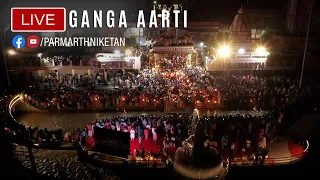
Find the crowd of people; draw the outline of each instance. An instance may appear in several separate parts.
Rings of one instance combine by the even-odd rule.
[[[26,101],[41,109],[61,109],[65,108],[92,109],[120,106],[137,106],[147,108],[165,109],[174,110],[179,109],[183,110],[201,106],[209,107],[211,106],[222,105],[227,109],[272,109],[276,107],[280,108],[297,100],[298,98],[312,93],[312,86],[306,86],[299,89],[297,79],[283,76],[277,76],[261,77],[249,75],[231,75],[227,76],[210,74],[200,67],[186,68],[178,70],[170,68],[163,68],[157,71],[144,70],[136,74],[131,74],[127,76],[114,76],[105,84],[109,83],[109,88],[97,88],[104,78],[103,76],[95,74],[91,75],[79,75],[71,76],[55,74],[42,77],[36,80],[35,88],[26,92]]]
[[[161,116],[149,115],[145,115],[130,117],[114,117],[107,119],[96,120],[88,124],[86,128],[73,130],[52,130],[27,127],[21,124],[15,129],[10,130],[19,137],[30,138],[33,142],[52,145],[64,143],[73,143],[78,142],[85,146],[89,146],[94,148],[94,144],[90,140],[94,135],[95,128],[103,128],[116,131],[127,132],[132,142],[130,148],[132,160],[140,160],[151,157],[155,160],[165,160],[169,157],[173,156],[177,148],[181,146],[181,142],[193,134],[194,123],[198,122],[195,118],[195,116],[174,114],[176,115],[165,115]],[[266,149],[266,142],[274,139],[281,127],[281,115],[274,113],[272,114],[265,114],[257,116],[235,114],[233,115],[218,115],[202,116],[199,120],[205,120],[206,124],[206,131],[210,145],[218,149],[224,154],[229,153],[228,144],[231,143],[231,157],[240,157],[244,159],[250,159],[254,153],[259,149]],[[154,144],[149,144],[151,139]]]
[[[225,115],[218,116],[214,115],[199,117],[206,122],[206,132],[210,145],[220,150],[223,154],[227,153],[232,158],[240,156],[244,159],[252,159],[253,154],[259,150],[267,151],[266,142],[274,139],[281,126],[281,117],[278,112],[285,106],[313,93],[313,88],[307,81],[302,88],[298,88],[298,80],[288,77],[280,76],[226,75],[211,74],[201,67],[195,67],[189,68],[172,66],[168,63],[157,70],[145,69],[133,74],[125,74],[112,76],[107,79],[97,73],[86,75],[64,75],[57,73],[40,77],[24,91],[22,98],[24,102],[43,110],[52,109],[87,109],[85,110],[126,107],[130,106],[147,109],[182,110],[190,110],[201,107],[219,106],[228,109],[248,109],[253,110],[260,109],[277,110],[277,113],[253,116],[236,114],[231,116]],[[79,142],[83,145],[94,147],[95,128],[101,128],[128,133],[131,142],[130,149],[132,159],[139,160],[152,157],[153,159],[162,160],[172,156],[184,140],[193,134],[196,120],[195,116],[181,115],[165,115],[161,116],[147,115],[148,116],[124,117],[115,117],[108,119],[100,119],[88,124],[84,129],[68,130],[52,130],[26,127],[21,124],[14,134],[24,137],[28,137],[35,142],[50,144],[67,142],[72,143]],[[64,61],[72,61],[70,57],[55,57],[48,60],[54,64],[60,64]],[[180,63],[176,61],[180,58],[172,60],[175,64]]]

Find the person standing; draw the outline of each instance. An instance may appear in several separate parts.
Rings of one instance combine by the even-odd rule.
[[[134,140],[135,136],[135,132],[134,127],[131,127],[130,134],[130,139],[133,140]]]
[[[149,129],[145,128],[144,131],[145,140],[147,140],[149,137]]]
[[[157,128],[153,127],[152,130],[153,139],[155,146],[157,143],[157,134],[155,129]]]

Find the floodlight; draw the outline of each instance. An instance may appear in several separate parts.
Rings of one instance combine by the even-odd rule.
[[[8,51],[9,55],[15,55],[17,53],[13,50],[10,50]]]
[[[261,47],[257,48],[256,52],[260,55],[267,55],[267,53],[268,53],[264,47]]]
[[[231,52],[230,47],[226,46],[222,46],[218,51],[218,54],[223,57],[228,57],[229,56]]]
[[[238,54],[244,54],[245,53],[245,49],[241,48],[238,50]]]

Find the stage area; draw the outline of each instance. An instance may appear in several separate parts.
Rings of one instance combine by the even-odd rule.
[[[286,139],[281,139],[281,140],[276,142],[276,141],[268,143],[267,144],[269,151],[268,157],[265,162],[264,165],[281,165],[294,163],[302,159],[307,151],[308,145],[306,141],[305,143],[299,145],[290,140]],[[239,157],[236,157],[234,161],[233,160],[232,165],[243,166],[249,166],[253,164],[253,161],[247,161],[243,160]]]

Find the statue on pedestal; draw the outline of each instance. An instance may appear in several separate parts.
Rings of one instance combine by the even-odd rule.
[[[214,177],[219,175],[223,170],[223,161],[218,151],[214,148],[209,146],[208,139],[206,121],[205,119],[198,120],[200,119],[195,115],[194,122],[191,124],[196,124],[195,130],[193,128],[194,135],[192,135],[182,143],[182,147],[177,150],[174,163],[175,170],[184,176],[191,178],[197,178],[206,179]]]

